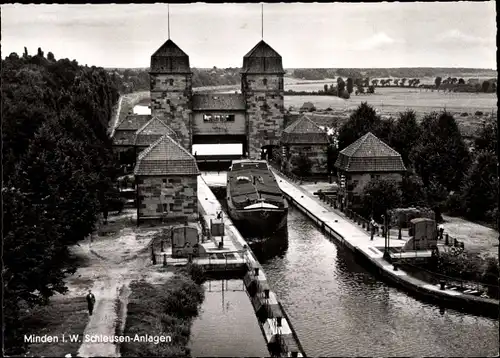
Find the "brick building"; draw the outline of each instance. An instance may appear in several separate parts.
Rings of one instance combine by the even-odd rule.
[[[370,132],[369,132],[340,152],[335,165],[337,169],[341,184],[339,196],[347,198],[348,202],[356,201],[355,197],[359,197],[367,183],[373,179],[378,179],[393,180],[400,183],[406,169],[400,154]]]
[[[329,140],[327,132],[320,127],[307,115],[303,115],[284,129],[281,136],[280,142],[282,159],[282,163],[287,166],[288,170],[293,170],[292,162],[294,157],[298,156],[304,152],[312,162],[311,172],[314,174],[327,174],[327,151]]]
[[[245,154],[247,151],[250,157],[260,157],[263,148],[279,146],[279,138],[284,127],[284,87],[282,59],[280,55],[262,40],[249,52],[243,58],[241,94],[209,93],[211,94],[193,93],[192,86],[192,75],[188,56],[170,38],[151,56],[151,108],[153,117],[157,116],[176,132],[179,142],[186,149],[191,152],[193,144],[200,143],[211,144],[229,142],[243,142]]]
[[[134,171],[136,180],[137,210],[137,225],[147,220],[160,220],[179,219],[193,221],[198,218],[197,177],[199,173],[195,158],[178,143],[166,134],[144,150],[139,156]]]
[[[136,132],[142,127],[151,119],[150,115],[135,115],[129,115],[118,124],[113,134],[113,150],[118,160],[122,163],[133,164],[134,160],[134,152],[135,154],[134,144]]]

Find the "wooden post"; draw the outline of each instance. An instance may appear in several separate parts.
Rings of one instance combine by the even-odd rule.
[[[166,267],[167,265],[167,255],[165,254],[163,254],[163,266]]]

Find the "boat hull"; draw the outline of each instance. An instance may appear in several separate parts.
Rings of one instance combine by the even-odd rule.
[[[230,205],[228,205],[228,213],[234,224],[247,233],[251,235],[262,236],[268,237],[272,235],[277,231],[284,229],[287,225],[288,208],[276,210],[262,209],[236,209]]]

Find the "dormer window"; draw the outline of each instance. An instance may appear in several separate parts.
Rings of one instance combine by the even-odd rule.
[[[174,84],[174,80],[173,79],[169,79],[169,83],[172,87]]]
[[[263,80],[263,85],[267,86],[267,80],[265,77]]]

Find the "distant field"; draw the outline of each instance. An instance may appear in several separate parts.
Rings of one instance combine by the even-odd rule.
[[[327,108],[348,110],[356,108],[361,102],[367,102],[382,111],[388,113],[401,111],[410,108],[420,113],[427,113],[433,111],[438,111],[445,108],[451,111],[464,112],[475,112],[476,110],[487,111],[496,110],[497,104],[497,98],[496,94],[483,93],[448,93],[405,88],[382,88],[378,87],[375,94],[367,95],[352,95],[350,99],[346,100],[331,96],[285,96],[285,106],[301,107],[304,102],[311,102],[319,109],[323,109]],[[314,86],[323,86],[310,84],[311,85],[294,85],[294,90],[301,90],[309,90]]]

